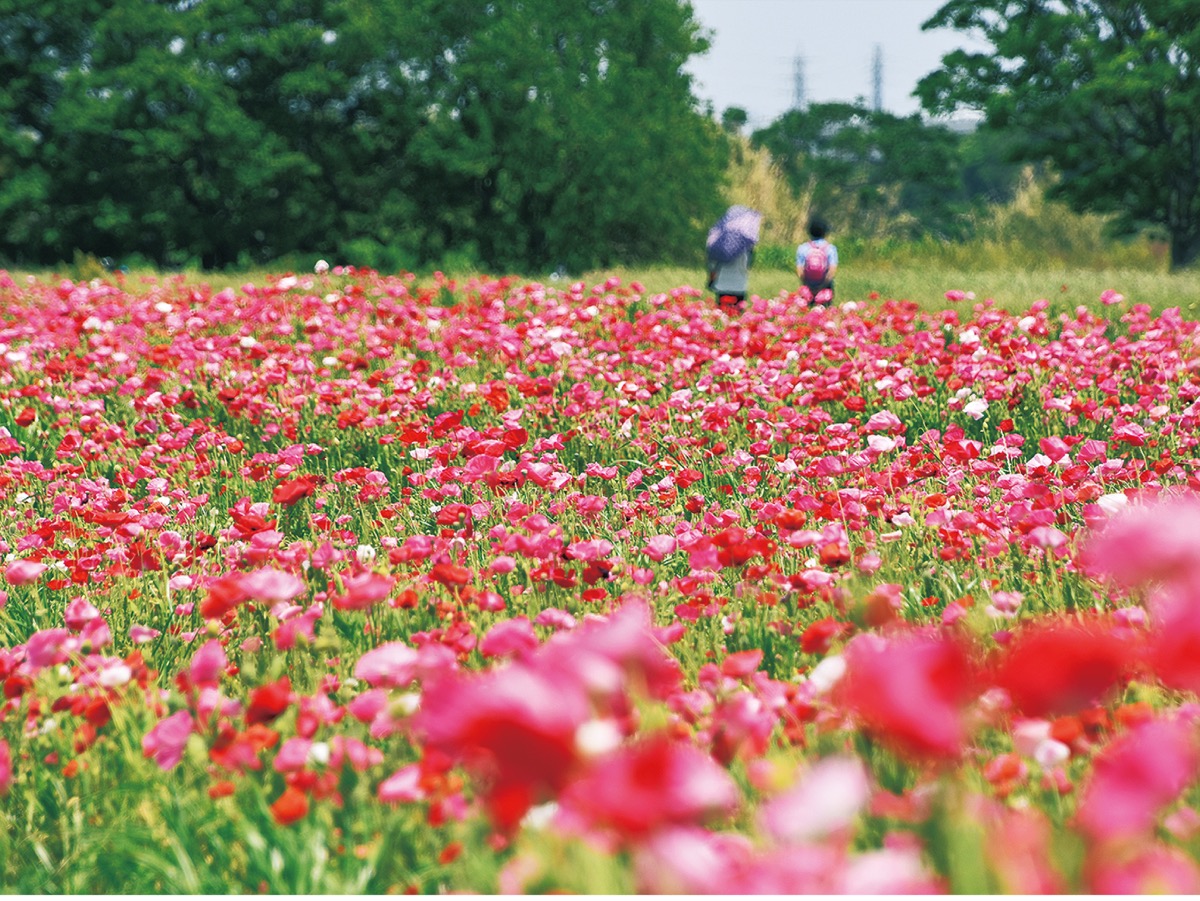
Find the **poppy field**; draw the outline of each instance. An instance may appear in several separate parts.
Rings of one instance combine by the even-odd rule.
[[[1084,305],[1036,298],[1014,313],[957,288],[924,300],[842,297],[828,310],[786,292],[725,311],[690,286],[653,294],[639,284],[399,277],[319,263],[315,271],[217,289],[180,278],[61,281],[0,275],[0,885],[24,893],[440,892],[799,893],[1200,891],[1200,480],[1200,324],[1108,291]]]

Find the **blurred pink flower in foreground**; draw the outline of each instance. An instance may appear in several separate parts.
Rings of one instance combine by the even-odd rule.
[[[883,638],[868,633],[856,638],[845,649],[847,672],[837,688],[845,705],[870,733],[903,755],[919,758],[950,759],[959,757],[968,734],[963,710],[976,694],[975,672],[964,649],[954,638],[915,632]]]
[[[12,770],[10,749],[6,741],[0,738],[0,797],[7,794],[12,782]]]
[[[217,639],[212,639],[207,642],[195,653],[190,664],[189,677],[192,684],[198,686],[213,685],[217,684],[228,661],[223,648]]]
[[[990,798],[978,796],[971,799],[967,813],[983,825],[986,835],[984,849],[987,861],[1005,893],[1024,894],[1054,894],[1063,892],[1063,880],[1051,862],[1052,823],[1040,810],[1016,808]]]
[[[1200,761],[1194,724],[1181,718],[1149,722],[1116,739],[1097,755],[1091,780],[1085,789],[1078,810],[1078,826],[1096,841],[1127,840],[1150,836],[1163,809],[1176,800],[1196,777]]]
[[[429,680],[414,722],[432,748],[460,761],[482,782],[484,802],[494,822],[502,828],[514,827],[534,803],[555,798],[575,775],[585,756],[578,740],[579,729],[598,715],[619,714],[628,709],[627,693],[634,690],[662,698],[679,684],[679,665],[652,636],[649,610],[643,603],[631,601],[606,618],[557,635],[520,659],[481,674],[453,673]]]
[[[488,631],[479,646],[479,651],[485,658],[504,657],[520,657],[536,649],[539,644],[537,637],[528,618],[524,616],[519,616],[512,619],[499,622]]]
[[[192,715],[183,709],[162,720],[144,736],[142,744],[144,756],[153,759],[162,770],[170,770],[181,761],[187,739],[193,729]]]
[[[1169,895],[1194,895],[1200,892],[1200,872],[1194,862],[1178,849],[1159,845],[1136,851],[1132,857],[1126,858],[1103,855],[1091,863],[1087,875],[1091,890],[1097,894],[1120,895],[1162,894]]]
[[[797,785],[761,808],[759,815],[765,831],[778,841],[790,842],[819,839],[850,826],[868,801],[870,790],[868,775],[862,762],[856,758],[836,757],[822,760],[805,773]]]
[[[357,663],[354,670],[355,677],[364,681],[373,687],[403,688],[409,685],[416,676],[416,670],[419,658],[419,652],[399,640],[383,644],[364,654]]]
[[[6,567],[5,574],[7,581],[14,585],[23,585],[34,581],[42,575],[48,568],[47,564],[23,559],[14,561]]]
[[[698,826],[664,828],[638,843],[634,851],[634,863],[640,892],[662,894],[708,894],[735,891],[735,872],[752,858],[753,850],[749,839],[742,835],[714,832]]]
[[[1167,585],[1200,585],[1200,497],[1189,493],[1146,503],[1133,504],[1116,514],[1086,545],[1081,561],[1088,572],[1094,575],[1109,576],[1125,588],[1145,587],[1152,583]]]
[[[677,742],[658,734],[632,746],[621,748],[600,762],[583,778],[573,783],[563,797],[562,804],[594,826],[611,828],[624,838],[639,838],[663,827],[696,824],[712,816],[731,813],[741,798],[732,778],[709,755],[689,744]]]
[[[239,586],[248,598],[273,603],[293,600],[307,591],[305,582],[292,574],[268,567],[264,568],[239,576]]]
[[[534,803],[554,797],[566,785],[579,757],[575,741],[576,731],[591,714],[586,695],[578,685],[565,684],[526,664],[516,663],[481,675],[454,674],[434,681],[425,691],[416,721],[429,746],[461,761],[484,783],[484,800],[493,819],[502,829],[514,827]]]

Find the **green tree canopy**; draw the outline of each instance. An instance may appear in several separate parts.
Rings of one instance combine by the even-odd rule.
[[[900,117],[855,103],[822,103],[784,113],[771,125],[754,133],[751,142],[768,150],[798,194],[810,197],[810,206],[823,211],[839,231],[912,238],[928,233],[949,238],[957,233],[962,202],[959,154],[960,136],[943,127],[924,123],[919,116]]]
[[[1193,0],[949,0],[923,27],[949,27],[973,34],[990,44],[989,52],[954,51],[943,58],[943,67],[922,80],[916,92],[929,112],[944,113],[965,107],[983,111],[989,122],[1018,136],[1012,152],[1021,159],[1051,162],[1061,175],[1051,191],[1078,209],[1115,213],[1117,228],[1127,233],[1149,227],[1164,230],[1170,239],[1172,266],[1186,265],[1200,255],[1200,5]]]
[[[447,0],[0,0],[0,257],[39,264],[70,258],[74,250],[118,257],[136,253],[162,265],[198,261],[209,267],[262,262],[293,253],[335,254],[369,265],[413,266],[457,255],[459,259],[494,267],[589,266],[660,259],[703,247],[703,229],[720,210],[719,189],[727,146],[719,127],[700,112],[683,64],[705,46],[688,4],[675,0],[523,0],[511,3]]]

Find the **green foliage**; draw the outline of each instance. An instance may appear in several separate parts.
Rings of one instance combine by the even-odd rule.
[[[704,46],[688,7],[672,0],[502,4],[435,0],[206,0],[202,3],[152,4],[131,0],[106,3],[0,0],[0,258],[41,265],[70,259],[75,250],[120,260],[135,253],[163,267],[252,265],[300,252],[391,268],[464,260],[499,268],[600,265],[667,258],[702,244],[702,229],[717,213],[727,139],[697,108],[683,65]]]
[[[943,58],[943,68],[922,79],[917,91],[927,111],[946,112],[965,107],[984,111],[990,123],[1010,130],[1019,139],[1011,149],[1012,156],[1037,162],[1049,159],[1062,175],[1053,192],[1077,208],[1116,213],[1115,228],[1128,234],[1150,226],[1170,236],[1172,265],[1184,266],[1200,255],[1200,7],[1190,0],[949,0],[923,27],[950,27],[973,34],[990,45],[987,52],[954,51]]]
[[[811,206],[822,211],[838,231],[911,238],[927,235],[954,237],[960,235],[965,201],[959,152],[960,136],[941,126],[923,123],[919,116],[899,117],[855,104],[825,103],[787,112],[768,127],[753,133],[752,143],[768,150],[797,195],[809,194]]]
[[[748,115],[745,109],[740,107],[732,106],[725,109],[721,117],[721,123],[723,128],[728,132],[736,134],[740,132],[746,125],[748,121]]]

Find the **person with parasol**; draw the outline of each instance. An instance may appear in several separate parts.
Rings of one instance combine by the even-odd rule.
[[[717,223],[709,230],[706,244],[707,254],[708,288],[713,291],[719,305],[735,305],[745,300],[748,284],[748,271],[753,261],[753,250],[758,240],[763,214],[746,206],[736,205],[730,207]]]

